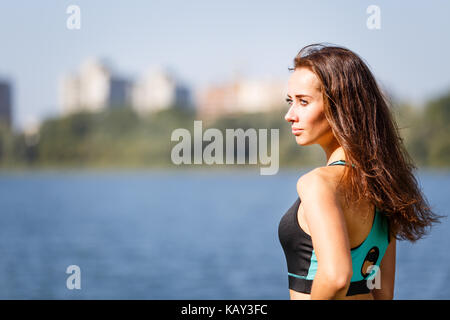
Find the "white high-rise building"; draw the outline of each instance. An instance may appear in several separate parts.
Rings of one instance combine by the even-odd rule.
[[[170,71],[159,68],[152,68],[144,76],[134,84],[132,92],[132,105],[135,110],[141,114],[168,108],[173,107],[191,107],[190,94],[190,90],[184,85],[180,83]]]
[[[69,113],[81,110],[97,111],[107,107],[122,106],[129,103],[129,85],[127,80],[118,77],[112,74],[111,70],[106,63],[96,59],[89,59],[82,64],[78,74],[65,76],[60,83],[60,103],[64,113]]]

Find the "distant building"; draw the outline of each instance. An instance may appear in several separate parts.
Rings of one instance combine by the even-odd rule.
[[[237,96],[238,104],[237,108],[245,112],[263,112],[273,110],[284,106],[286,85],[285,81],[280,81],[272,79],[267,80],[243,79],[238,82],[238,89]]]
[[[200,89],[197,95],[197,110],[199,117],[204,118],[215,118],[222,115],[230,114],[237,111],[238,103],[238,87],[236,83],[232,84],[216,85],[211,85],[206,88]]]
[[[132,92],[132,105],[135,110],[141,114],[168,108],[173,107],[189,108],[192,107],[190,89],[175,78],[175,77],[172,73],[159,67],[158,69],[149,70],[145,76],[134,84]]]
[[[224,115],[240,112],[264,112],[277,109],[284,105],[284,101],[286,93],[286,82],[272,79],[265,80],[263,79],[247,79],[238,77],[229,83],[209,86],[200,90],[197,96],[198,113],[201,118],[215,118]]]
[[[2,122],[9,126],[11,126],[12,122],[12,92],[11,85],[8,81],[2,80],[0,80],[0,122]]]
[[[69,113],[81,110],[97,111],[109,107],[121,106],[129,104],[129,95],[130,85],[128,81],[113,74],[111,70],[106,63],[93,59],[89,59],[82,64],[78,74],[65,76],[60,83],[60,101],[64,113]]]

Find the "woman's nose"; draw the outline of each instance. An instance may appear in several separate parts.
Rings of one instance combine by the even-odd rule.
[[[297,121],[297,117],[293,111],[292,108],[293,110],[292,106],[291,106],[285,116],[285,120],[288,122],[295,122]]]

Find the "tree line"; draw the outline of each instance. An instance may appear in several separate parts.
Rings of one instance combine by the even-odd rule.
[[[5,170],[12,168],[103,167],[176,167],[171,161],[171,149],[177,143],[171,141],[171,133],[178,128],[184,128],[193,131],[193,120],[200,120],[192,109],[177,106],[143,116],[136,113],[132,108],[124,106],[120,108],[112,108],[97,112],[80,112],[65,116],[46,119],[41,125],[37,133],[32,135],[13,131],[6,125],[0,122],[0,166]],[[450,167],[450,92],[430,100],[421,108],[407,104],[394,104],[392,110],[406,147],[417,166],[424,167]],[[243,113],[226,116],[213,120],[204,120],[204,129],[215,128],[222,130],[229,128],[279,129],[279,154],[280,167],[319,166],[326,159],[319,146],[299,147],[292,136],[289,125],[284,119],[287,106],[274,111],[261,113]]]

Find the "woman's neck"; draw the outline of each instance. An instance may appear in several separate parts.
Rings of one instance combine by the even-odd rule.
[[[327,157],[326,163],[327,165],[338,160],[342,160],[346,161],[345,153],[343,149],[339,144],[336,139],[334,139],[327,145],[322,147],[324,150],[326,154],[326,159]]]

